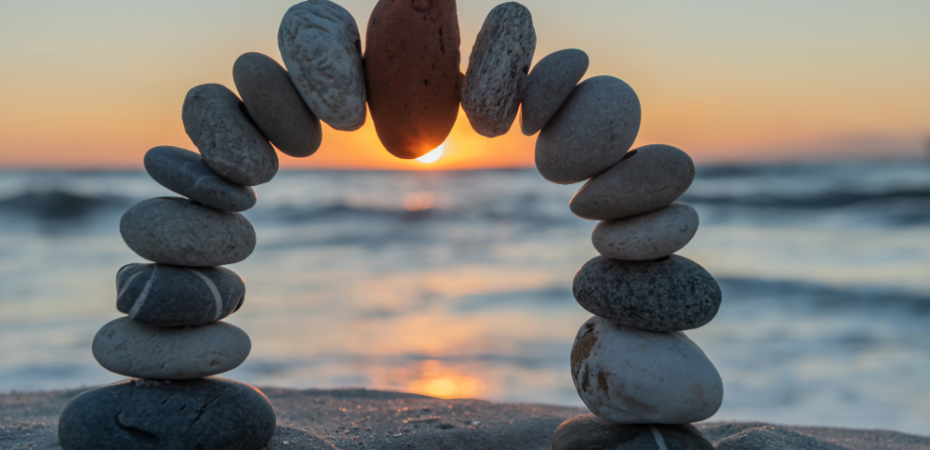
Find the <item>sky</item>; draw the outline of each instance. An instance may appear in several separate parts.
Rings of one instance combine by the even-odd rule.
[[[635,88],[643,108],[643,123],[635,146],[661,142],[684,149],[698,162],[742,162],[877,157],[886,159],[930,154],[930,62],[928,55],[930,4],[927,0],[787,0],[776,2],[734,0],[573,0],[524,0],[532,13],[537,35],[536,60],[565,47],[586,50],[592,63],[585,77],[613,74]],[[198,84],[220,83],[234,89],[231,68],[238,55],[255,50],[280,60],[276,37],[280,19],[294,0],[164,0],[157,2],[114,0],[63,1],[1,0],[0,15],[0,169],[35,168],[141,168],[143,154],[151,147],[167,144],[195,150],[183,129],[180,110],[187,91]],[[310,158],[294,158],[279,153],[282,168],[412,169],[417,170],[532,166],[535,138],[521,135],[518,122],[507,135],[492,140],[475,134],[462,112],[444,148],[444,155],[432,164],[395,159],[378,142],[370,117],[362,130],[349,133],[324,127],[323,146]],[[470,0],[458,2],[463,73],[475,38],[486,15],[499,2]],[[375,0],[337,1],[355,17],[363,37]]]

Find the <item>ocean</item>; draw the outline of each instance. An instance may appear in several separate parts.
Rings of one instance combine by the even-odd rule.
[[[589,240],[594,223],[572,216],[567,203],[579,186],[548,184],[534,169],[450,172],[283,171],[268,185],[257,187],[259,205],[245,214],[258,231],[258,247],[247,261],[231,266],[247,283],[246,300],[241,310],[226,320],[248,331],[254,345],[248,361],[225,376],[255,385],[300,388],[362,387],[411,391],[430,395],[582,406],[569,377],[569,352],[576,330],[591,316],[574,302],[570,285],[577,269],[596,254]],[[718,367],[725,384],[724,404],[713,420],[753,420],[792,424],[880,428],[930,435],[930,162],[913,160],[754,165],[699,166],[694,184],[681,200],[697,208],[702,223],[694,240],[680,253],[704,266],[719,282],[725,296],[717,318],[703,328],[686,332]],[[90,345],[97,329],[117,316],[115,274],[123,264],[142,261],[123,244],[118,231],[119,216],[132,204],[150,197],[172,195],[141,172],[82,172],[0,171],[0,391],[48,390],[100,385],[122,378],[97,366]]]

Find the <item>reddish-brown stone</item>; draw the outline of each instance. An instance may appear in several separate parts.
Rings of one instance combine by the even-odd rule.
[[[389,152],[400,158],[410,159],[419,157],[442,144],[451,130],[457,117],[463,76],[460,72],[460,37],[455,0],[379,0],[370,18],[367,31],[365,58],[365,69],[369,108],[380,140]]]

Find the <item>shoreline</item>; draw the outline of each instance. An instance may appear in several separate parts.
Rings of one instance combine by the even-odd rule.
[[[276,411],[278,427],[267,449],[311,449],[338,450],[361,449],[447,449],[460,450],[486,448],[524,450],[551,449],[551,436],[557,426],[569,418],[588,413],[586,409],[545,405],[489,402],[481,400],[446,400],[407,393],[361,389],[303,390],[259,388],[271,401]],[[708,422],[695,425],[715,445],[723,439],[731,443],[727,448],[764,448],[747,445],[758,442],[780,443],[787,442],[810,450],[930,450],[930,438],[890,431],[773,425],[754,422]],[[27,448],[34,449],[57,449],[57,418],[67,401],[88,388],[63,391],[16,392],[0,394],[0,450]]]

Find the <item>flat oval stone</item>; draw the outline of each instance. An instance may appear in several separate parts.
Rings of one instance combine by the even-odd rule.
[[[311,111],[324,122],[337,130],[352,131],[361,127],[366,121],[366,92],[359,31],[355,20],[346,9],[328,0],[307,0],[290,7],[282,19],[278,34],[278,46],[292,82]]]
[[[579,416],[562,423],[555,431],[553,437],[553,450],[714,450],[714,446],[691,424],[674,425],[624,425],[608,422],[592,414]]]
[[[697,345],[681,332],[652,332],[615,323],[607,319],[594,316],[580,328],[571,351],[571,370],[576,389],[583,402],[594,414],[607,421],[620,424],[684,424],[704,420],[716,413],[722,403],[723,395],[722,381],[716,369]]]
[[[234,82],[245,106],[263,134],[283,153],[296,157],[306,157],[316,152],[322,142],[322,132],[320,121],[307,106],[292,83],[287,71],[275,61],[267,56],[259,53],[245,53],[236,60],[233,69]]]
[[[231,182],[219,176],[204,162],[198,153],[175,147],[161,146],[149,150],[144,157],[144,165],[147,172],[154,180],[166,188],[197,202],[218,209],[228,211],[244,211],[253,207],[258,199],[252,187],[242,186]]]
[[[252,346],[247,334],[239,328],[224,322],[219,322],[193,327],[153,327],[136,322],[126,316],[106,323],[97,333],[92,344],[92,352],[99,364],[109,371],[125,376],[159,380],[187,380],[201,378],[226,372],[239,366],[247,357]]]
[[[244,301],[245,285],[237,274],[225,267],[212,267],[196,268],[137,263],[127,265],[119,270],[116,277],[117,293],[117,309],[135,321],[146,325],[167,327],[201,325],[218,321],[230,315],[239,309]]]
[[[577,49],[564,49],[551,54],[539,61],[523,82],[522,90],[521,128],[524,135],[530,136],[540,131],[555,114],[565,101],[586,72],[589,65],[589,59],[586,53]]]
[[[618,162],[631,147],[638,133],[641,117],[640,103],[633,89],[620,79],[609,76],[596,76],[588,79],[577,85],[556,113],[542,129],[537,139],[535,151],[536,166],[542,176],[553,183],[570,184],[591,178]]]
[[[247,186],[254,186],[270,181],[278,171],[278,158],[273,148],[248,115],[246,109],[237,96],[224,86],[216,84],[205,84],[189,90],[183,105],[182,119],[186,133],[199,150],[205,163],[219,175],[236,184]]]
[[[259,450],[269,442],[276,428],[276,420],[272,404],[260,391],[249,385],[221,378],[208,378],[189,381],[159,382],[144,380],[125,380],[85,392],[75,397],[65,407],[58,423],[58,439],[63,450],[82,450],[87,449],[118,450],[190,449],[213,450]]]
[[[703,267],[688,259],[675,254],[663,259],[651,261],[617,261],[600,256],[590,259],[576,274],[573,284],[574,297],[582,307],[593,314],[625,325],[652,331],[681,331],[700,327],[711,321],[718,311],[722,297],[719,285]]]
[[[412,159],[432,151],[445,141],[458,116],[462,79],[460,71],[460,38],[455,0],[416,0],[408,1],[378,0],[369,21],[366,35],[365,68],[369,107],[379,139],[388,151],[399,158]]]
[[[536,36],[530,11],[518,2],[508,2],[497,6],[489,13],[477,37],[470,56],[461,96],[462,107],[476,132],[487,137],[495,137],[505,134],[510,128],[519,109],[521,81],[529,71],[536,45]]]
[[[187,199],[172,197],[163,197],[145,200],[131,207],[120,219],[120,232],[127,246],[142,257],[161,264],[198,267],[226,265],[242,261],[250,255],[257,243],[254,228],[240,213],[223,211],[197,204]]]
[[[603,221],[596,225],[592,234],[592,242],[596,250],[602,255],[611,259],[631,261],[642,261],[658,259],[673,254],[686,246],[696,233],[699,223],[698,213],[690,206],[678,201],[664,208],[641,215],[609,221]]]
[[[570,208],[573,213],[582,218],[594,220],[610,220],[633,216],[656,210],[668,205],[678,198],[690,187],[695,175],[694,163],[686,153],[674,147],[659,144],[641,147],[627,154],[622,161],[588,182],[575,194],[570,203]]]

